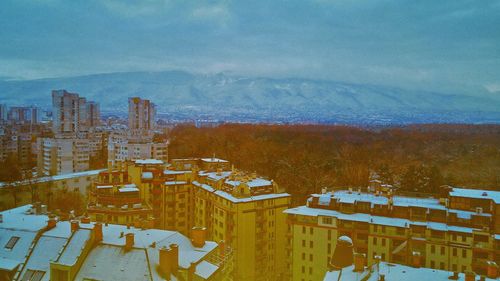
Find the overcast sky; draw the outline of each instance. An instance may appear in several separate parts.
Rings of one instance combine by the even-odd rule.
[[[225,72],[231,74],[276,77],[300,77],[398,86],[405,88],[467,93],[494,96],[500,95],[500,1],[431,0],[427,1],[380,0],[374,1],[343,0],[257,1],[233,1],[107,0],[1,0],[0,5],[0,76],[25,79],[123,71],[152,71],[178,69],[201,73]]]

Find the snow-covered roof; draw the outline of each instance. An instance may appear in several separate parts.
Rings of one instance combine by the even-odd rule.
[[[71,173],[52,176],[45,177],[35,178],[30,181],[33,183],[41,183],[55,181],[67,180],[69,179],[85,177],[92,176],[96,176],[101,172],[107,170],[105,169],[100,169],[98,170],[93,170],[81,172]],[[24,180],[26,181],[21,181],[13,183],[14,186],[23,185],[29,184],[29,180]],[[0,182],[0,188],[2,188],[8,186],[6,182]]]
[[[353,265],[342,269],[342,271],[330,271],[326,273],[324,281],[348,281],[355,280],[376,281],[380,280],[380,275],[385,275],[385,280],[395,280],[416,281],[425,280],[448,281],[453,274],[454,273],[448,271],[428,268],[416,268],[403,265],[384,262],[380,262],[377,271],[377,266],[373,265],[371,271],[367,269],[362,272],[353,272]],[[460,272],[457,280],[461,281],[465,281],[465,275]],[[495,279],[486,278],[485,281],[492,281]]]
[[[453,189],[449,192],[450,196],[461,197],[473,198],[480,199],[489,199],[493,200],[496,204],[500,204],[500,191],[486,190],[475,189],[455,188],[451,188]]]
[[[121,280],[125,281],[142,280],[150,280],[150,266],[148,263],[144,250],[140,249],[133,249],[127,252],[124,252],[122,247],[111,245],[99,245],[90,252],[77,274],[75,280]],[[154,266],[152,270],[156,270]]]
[[[164,183],[166,184],[164,185],[183,185],[188,183],[185,181],[168,181]]]
[[[178,175],[187,173],[191,173],[191,171],[185,170],[181,171],[175,170],[164,170],[163,174],[164,173],[166,175]]]
[[[333,197],[337,199],[341,203],[345,203],[352,204],[356,202],[369,202],[372,204],[387,205],[389,204],[389,200],[386,196],[378,195],[371,193],[351,191],[344,190],[340,190],[333,193]],[[440,203],[438,199],[432,198],[421,198],[398,196],[393,196],[392,198],[394,206],[411,207],[420,207],[432,209],[444,210],[447,208],[442,204]],[[314,193],[313,197],[324,197],[328,194],[332,193],[327,193],[319,195]]]
[[[425,226],[430,229],[446,231],[452,231],[466,233],[472,233],[473,229],[468,227],[450,226],[444,223],[432,222],[417,222],[406,219],[371,215],[371,214],[360,213],[348,214],[333,210],[328,210],[315,208],[311,208],[306,206],[297,207],[285,210],[284,213],[296,215],[312,216],[315,217],[320,216],[335,217],[342,220],[350,221],[365,222],[373,224],[407,228],[412,224],[417,224]]]
[[[160,165],[164,163],[162,160],[154,159],[139,159],[135,161],[135,164],[144,165]]]
[[[230,176],[232,172],[230,171],[224,171],[222,172],[200,172],[199,175],[202,176],[207,176],[207,178],[212,180],[217,181],[223,179],[224,179]]]
[[[63,253],[59,258],[57,262],[62,264],[69,265],[74,265],[77,261],[78,258],[81,254],[84,247],[90,239],[91,235],[91,229],[78,229],[71,238],[71,239],[64,249]]]
[[[119,189],[119,192],[137,192],[140,190],[136,187],[123,187]]]
[[[215,273],[219,268],[219,267],[213,264],[206,261],[202,261],[196,266],[195,273],[198,276],[204,279],[207,279]]]
[[[143,172],[142,175],[142,179],[153,179],[153,173],[151,172]]]
[[[221,159],[217,158],[201,158],[201,161],[211,163],[228,163],[228,161],[226,160]]]

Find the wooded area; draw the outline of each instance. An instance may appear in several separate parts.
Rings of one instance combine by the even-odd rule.
[[[238,168],[256,173],[275,180],[293,196],[295,204],[304,204],[304,200],[310,193],[319,192],[322,187],[338,188],[367,186],[371,173],[376,172],[382,181],[399,187],[403,190],[416,192],[439,193],[439,187],[443,184],[473,188],[500,189],[500,125],[422,125],[397,128],[387,128],[367,129],[343,126],[283,125],[249,125],[229,124],[213,128],[198,128],[191,126],[178,126],[171,132],[170,158],[201,157],[214,156],[229,160]]]

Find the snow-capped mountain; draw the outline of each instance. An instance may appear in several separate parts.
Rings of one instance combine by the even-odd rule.
[[[115,73],[62,78],[31,80],[0,80],[0,103],[6,103],[10,105],[23,104],[34,104],[49,108],[51,100],[50,95],[52,89],[66,89],[71,92],[76,92],[90,100],[100,102],[102,110],[115,111],[126,110],[128,96],[138,96],[153,100],[158,106],[159,112],[174,112],[190,111],[208,114],[215,117],[219,114],[243,112],[246,116],[268,114],[278,114],[282,117],[289,114],[295,118],[308,119],[315,117],[326,119],[337,114],[344,116],[380,116],[396,119],[400,116],[408,117],[429,114],[432,118],[446,121],[451,116],[455,116],[449,120],[455,122],[462,116],[480,121],[484,117],[486,121],[500,122],[500,100],[490,98],[407,90],[391,87],[305,79],[277,79],[244,77],[221,74],[206,75],[189,73],[180,71],[168,71],[164,72],[137,72]]]

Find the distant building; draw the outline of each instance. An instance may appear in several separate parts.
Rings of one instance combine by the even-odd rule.
[[[98,103],[88,101],[84,98],[75,93],[70,93],[65,90],[52,90],[53,130],[54,134],[59,135],[77,134],[79,132],[87,132],[89,129],[100,124],[100,115]]]
[[[88,102],[82,97],[75,93],[70,93],[65,90],[53,90],[52,95],[53,128],[54,138],[38,138],[38,156],[37,163],[39,175],[53,175],[78,172],[88,170],[90,166],[91,157],[103,157],[103,152],[106,144],[103,140],[102,132],[96,131],[96,126],[100,125],[100,116],[98,103]]]
[[[140,139],[150,136],[155,128],[156,109],[154,104],[148,100],[142,99],[138,97],[129,98],[129,111],[128,115],[129,129],[132,137]]]
[[[6,121],[7,121],[8,111],[7,105],[5,104],[0,104],[0,123]]]
[[[78,138],[38,138],[38,144],[39,152],[37,160],[37,168],[39,176],[44,176],[64,174],[86,171],[89,170],[90,150],[88,139]]]
[[[228,260],[223,247],[219,248],[217,243],[206,240],[203,233],[193,232],[191,239],[177,232],[145,228],[139,228],[93,222],[87,218],[69,221],[59,221],[54,217],[46,215],[46,207],[28,205],[0,213],[0,239],[2,246],[0,253],[0,280],[64,281],[69,280],[120,280],[124,281],[147,280],[159,281],[164,280],[224,280],[226,276],[226,261]]]
[[[8,111],[7,118],[12,124],[32,124],[32,125],[40,123],[42,119],[42,113],[41,109],[37,107],[32,106],[30,107],[10,107]]]
[[[93,128],[101,125],[99,104],[95,102],[91,101],[90,101],[86,103],[86,110],[88,126],[91,128]]]

